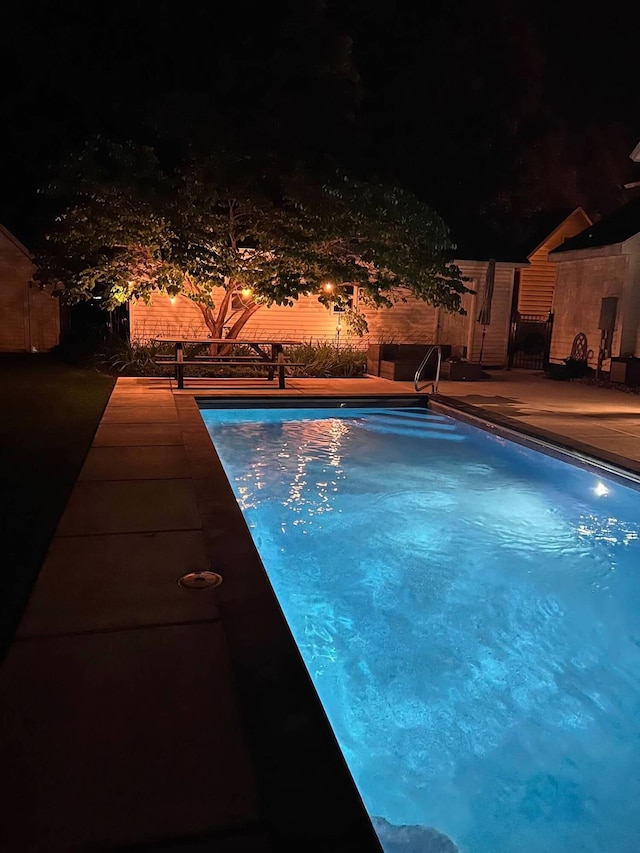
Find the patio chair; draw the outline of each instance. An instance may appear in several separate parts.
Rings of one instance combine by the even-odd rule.
[[[588,347],[587,338],[584,333],[578,333],[574,338],[569,359],[573,361],[579,361],[586,362],[588,358]]]

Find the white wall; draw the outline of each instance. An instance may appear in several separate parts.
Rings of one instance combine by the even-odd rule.
[[[560,363],[569,356],[575,336],[579,333],[586,334],[589,352],[589,366],[596,367],[597,363],[601,334],[598,328],[602,297],[616,297],[621,301],[627,278],[629,256],[621,253],[619,247],[604,247],[601,254],[587,256],[584,252],[569,253],[557,256],[558,262],[553,306],[554,320],[551,344],[550,361]],[[620,354],[621,324],[620,301],[612,342],[612,355]],[[603,369],[609,370],[609,360],[603,362]]]
[[[620,308],[621,324],[620,355],[632,354],[636,356],[640,355],[640,233],[624,243],[622,249],[628,256],[627,273],[623,297]]]

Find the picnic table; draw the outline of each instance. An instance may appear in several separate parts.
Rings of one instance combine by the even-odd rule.
[[[299,366],[303,363],[287,361],[283,347],[290,345],[300,345],[298,341],[275,339],[247,339],[172,337],[159,336],[152,339],[155,343],[169,343],[174,345],[174,358],[157,357],[157,363],[175,365],[175,376],[179,389],[184,388],[184,366],[195,365],[211,365],[258,366],[265,367],[268,372],[268,379],[272,381],[277,371],[279,388],[285,389],[285,367]],[[257,355],[235,355],[231,352],[221,355],[206,355],[185,359],[184,352],[186,346],[206,346],[216,345],[232,347],[243,346],[251,348]]]

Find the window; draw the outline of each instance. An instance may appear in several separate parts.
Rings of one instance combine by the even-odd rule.
[[[353,285],[347,285],[340,288],[341,296],[346,300],[341,303],[335,303],[333,306],[333,311],[337,313],[344,313],[345,311],[354,307],[355,289]]]

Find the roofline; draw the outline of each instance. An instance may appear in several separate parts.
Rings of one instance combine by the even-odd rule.
[[[623,246],[626,240],[613,243],[609,243],[588,247],[584,247],[572,249],[562,249],[559,247],[551,252],[557,261],[563,261],[578,260],[590,258],[607,256],[611,257],[623,254]]]
[[[586,228],[594,224],[591,219],[580,205],[569,214],[530,252],[527,256],[528,259],[539,250],[545,243],[549,241],[566,222],[577,213],[581,213],[587,223]],[[549,251],[554,251],[560,247],[556,247]]]
[[[496,267],[502,267],[523,268],[531,266],[528,260],[511,261],[499,260],[495,260]],[[456,257],[452,262],[456,264],[461,263],[472,263],[488,265],[491,259],[480,259],[469,257]]]
[[[19,249],[29,260],[32,260],[32,255],[20,241],[7,229],[0,223],[0,233],[4,235],[9,241],[13,243],[15,247]]]
[[[636,162],[640,162],[640,142],[638,142],[638,143],[633,150],[630,155],[629,155],[632,160]]]
[[[624,240],[621,244],[621,251],[626,254],[629,251],[633,251],[636,246],[640,246],[640,230]]]

